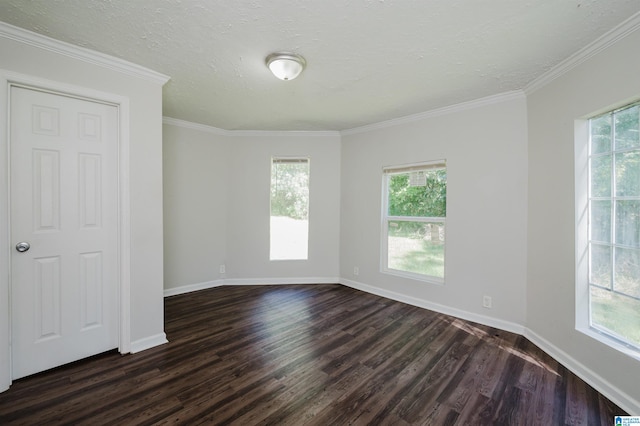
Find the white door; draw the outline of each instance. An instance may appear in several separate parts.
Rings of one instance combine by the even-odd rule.
[[[12,375],[15,379],[118,347],[118,131],[118,114],[116,106],[20,87],[12,87],[10,94],[10,212],[12,248],[11,272]]]

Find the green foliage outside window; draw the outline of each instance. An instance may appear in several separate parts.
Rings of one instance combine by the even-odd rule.
[[[409,186],[409,173],[403,174],[391,175],[389,185],[389,216],[437,217],[446,217],[446,170],[442,170],[426,171],[426,186]]]
[[[410,173],[391,175],[389,179],[388,203],[389,207],[388,216],[411,217],[431,217],[435,218],[446,217],[446,169],[426,171],[426,186],[410,186]],[[403,235],[408,238],[420,239],[426,234],[430,232],[431,225],[426,226],[422,223],[416,222],[398,222],[393,224],[398,228],[394,231],[398,236]],[[440,238],[433,238],[434,242]],[[434,235],[437,231],[433,228]]]
[[[274,162],[272,166],[271,175],[271,216],[285,216],[293,219],[304,220],[308,218],[309,200],[309,162]]]

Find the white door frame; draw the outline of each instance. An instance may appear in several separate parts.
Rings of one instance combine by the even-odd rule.
[[[118,110],[119,139],[118,156],[118,270],[119,344],[118,348],[120,353],[129,353],[131,345],[130,280],[131,267],[130,250],[130,202],[129,145],[130,141],[129,122],[129,99],[125,97],[67,84],[43,79],[0,69],[0,129],[7,129],[0,133],[0,206],[0,241],[5,243],[0,246],[0,392],[7,390],[12,381],[11,346],[11,251],[13,247],[10,232],[10,182],[9,127],[10,87],[16,85],[57,94],[61,94],[114,105]]]

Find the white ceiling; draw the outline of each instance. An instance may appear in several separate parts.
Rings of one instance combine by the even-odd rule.
[[[1,0],[0,20],[50,37],[121,58],[171,76],[164,90],[164,115],[228,130],[343,130],[410,115],[525,87],[556,65],[639,11],[639,0],[192,0]],[[298,79],[286,82],[275,79],[264,64],[265,57],[273,51],[292,51],[305,56],[308,66]]]

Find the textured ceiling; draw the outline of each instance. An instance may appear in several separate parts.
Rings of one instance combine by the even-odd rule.
[[[164,115],[229,130],[345,130],[522,88],[640,10],[640,0],[631,0],[185,0],[1,0],[0,20],[53,38],[115,56],[171,76],[164,90]],[[308,66],[298,79],[286,82],[275,79],[264,64],[265,57],[273,51],[292,51],[305,56]]]

